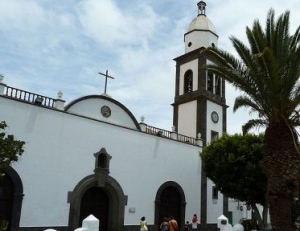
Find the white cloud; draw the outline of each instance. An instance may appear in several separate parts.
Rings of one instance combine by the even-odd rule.
[[[1,30],[6,29],[13,30],[11,29],[24,30],[35,30],[44,20],[44,12],[40,6],[34,2],[29,0],[28,1],[16,0],[0,0],[0,24]]]
[[[118,0],[43,0],[0,0],[0,73],[5,74],[5,83],[54,98],[59,89],[64,92],[64,99],[68,101],[87,94],[99,94],[103,93],[104,79],[98,73],[107,70],[116,78],[108,81],[108,94],[125,105],[139,119],[142,114],[146,117],[146,122],[154,126],[170,129],[172,122],[172,103],[174,98],[175,70],[175,63],[172,59],[184,53],[184,45],[183,36],[193,18],[197,16],[197,0],[189,1],[172,1],[134,0],[130,1]],[[219,47],[233,53],[228,37],[233,35],[245,42],[245,26],[251,26],[254,19],[259,18],[264,26],[268,9],[274,7],[277,16],[287,9],[291,9],[291,28],[292,32],[299,25],[300,15],[296,11],[299,5],[298,0],[281,1],[267,0],[263,1],[253,0],[238,1],[234,0],[216,1],[207,2],[206,14],[216,27],[219,38]],[[227,88],[228,120],[228,133],[241,132],[241,125],[250,118],[247,111],[238,111],[233,114],[232,109],[233,101],[237,94],[235,90]]]
[[[129,46],[134,48],[132,49],[138,49],[141,47],[148,46],[148,40],[154,37],[157,32],[160,25],[165,19],[154,12],[152,8],[142,3],[136,4],[134,8],[124,10],[124,9],[118,7],[115,1],[107,0],[98,1],[96,0],[82,0],[78,7],[78,13],[85,35],[99,43],[102,49],[114,49],[115,53],[120,47]]]

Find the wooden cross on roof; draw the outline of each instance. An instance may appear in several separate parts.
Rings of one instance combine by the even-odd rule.
[[[104,94],[106,94],[107,86],[107,78],[115,79],[114,78],[114,77],[108,75],[108,71],[107,69],[105,74],[99,72],[99,74],[105,76],[105,83]]]

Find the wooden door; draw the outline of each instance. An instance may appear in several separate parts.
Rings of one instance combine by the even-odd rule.
[[[180,201],[180,195],[178,191],[175,187],[169,186],[162,191],[162,192],[160,196],[159,216],[159,222],[161,223],[163,219],[163,217],[166,217],[173,216],[178,223],[179,228],[180,226]]]
[[[109,199],[105,191],[102,189],[98,187],[92,187],[86,191],[81,200],[80,223],[80,228],[82,225],[82,220],[83,220],[88,216],[92,214],[93,215],[98,219],[99,219],[99,230],[104,231],[108,231],[108,223],[109,203]]]

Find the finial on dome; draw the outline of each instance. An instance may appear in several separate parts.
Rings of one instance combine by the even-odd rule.
[[[206,3],[204,1],[200,1],[197,5],[198,7],[198,15],[206,15],[205,12]]]

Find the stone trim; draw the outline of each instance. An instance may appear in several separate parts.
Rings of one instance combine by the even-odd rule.
[[[86,177],[79,182],[76,186],[73,191],[68,193],[68,202],[70,203],[69,222],[69,226],[70,230],[74,230],[79,227],[79,219],[80,213],[81,199],[84,194],[86,190],[92,187],[101,187],[106,191],[110,201],[109,216],[108,225],[108,230],[115,231],[123,230],[124,222],[124,217],[125,205],[127,205],[127,198],[118,182],[110,176],[106,176],[106,178],[104,186],[99,186],[98,181],[99,183],[99,175],[93,174]]]
[[[181,201],[180,202],[180,215],[179,222],[181,225],[181,227],[179,227],[179,230],[184,230],[185,220],[186,199],[184,192],[181,186],[177,183],[173,181],[168,181],[161,185],[158,190],[155,199],[155,206],[154,223],[156,227],[159,227],[159,212],[160,198],[162,193],[164,189],[170,186],[175,188],[178,190],[180,197]]]
[[[17,231],[19,230],[19,226],[21,213],[22,202],[24,194],[23,193],[23,186],[22,181],[20,177],[16,171],[11,167],[9,167],[5,170],[5,174],[7,174],[11,179],[13,183],[14,187],[13,203],[11,219],[10,228],[11,231]]]

